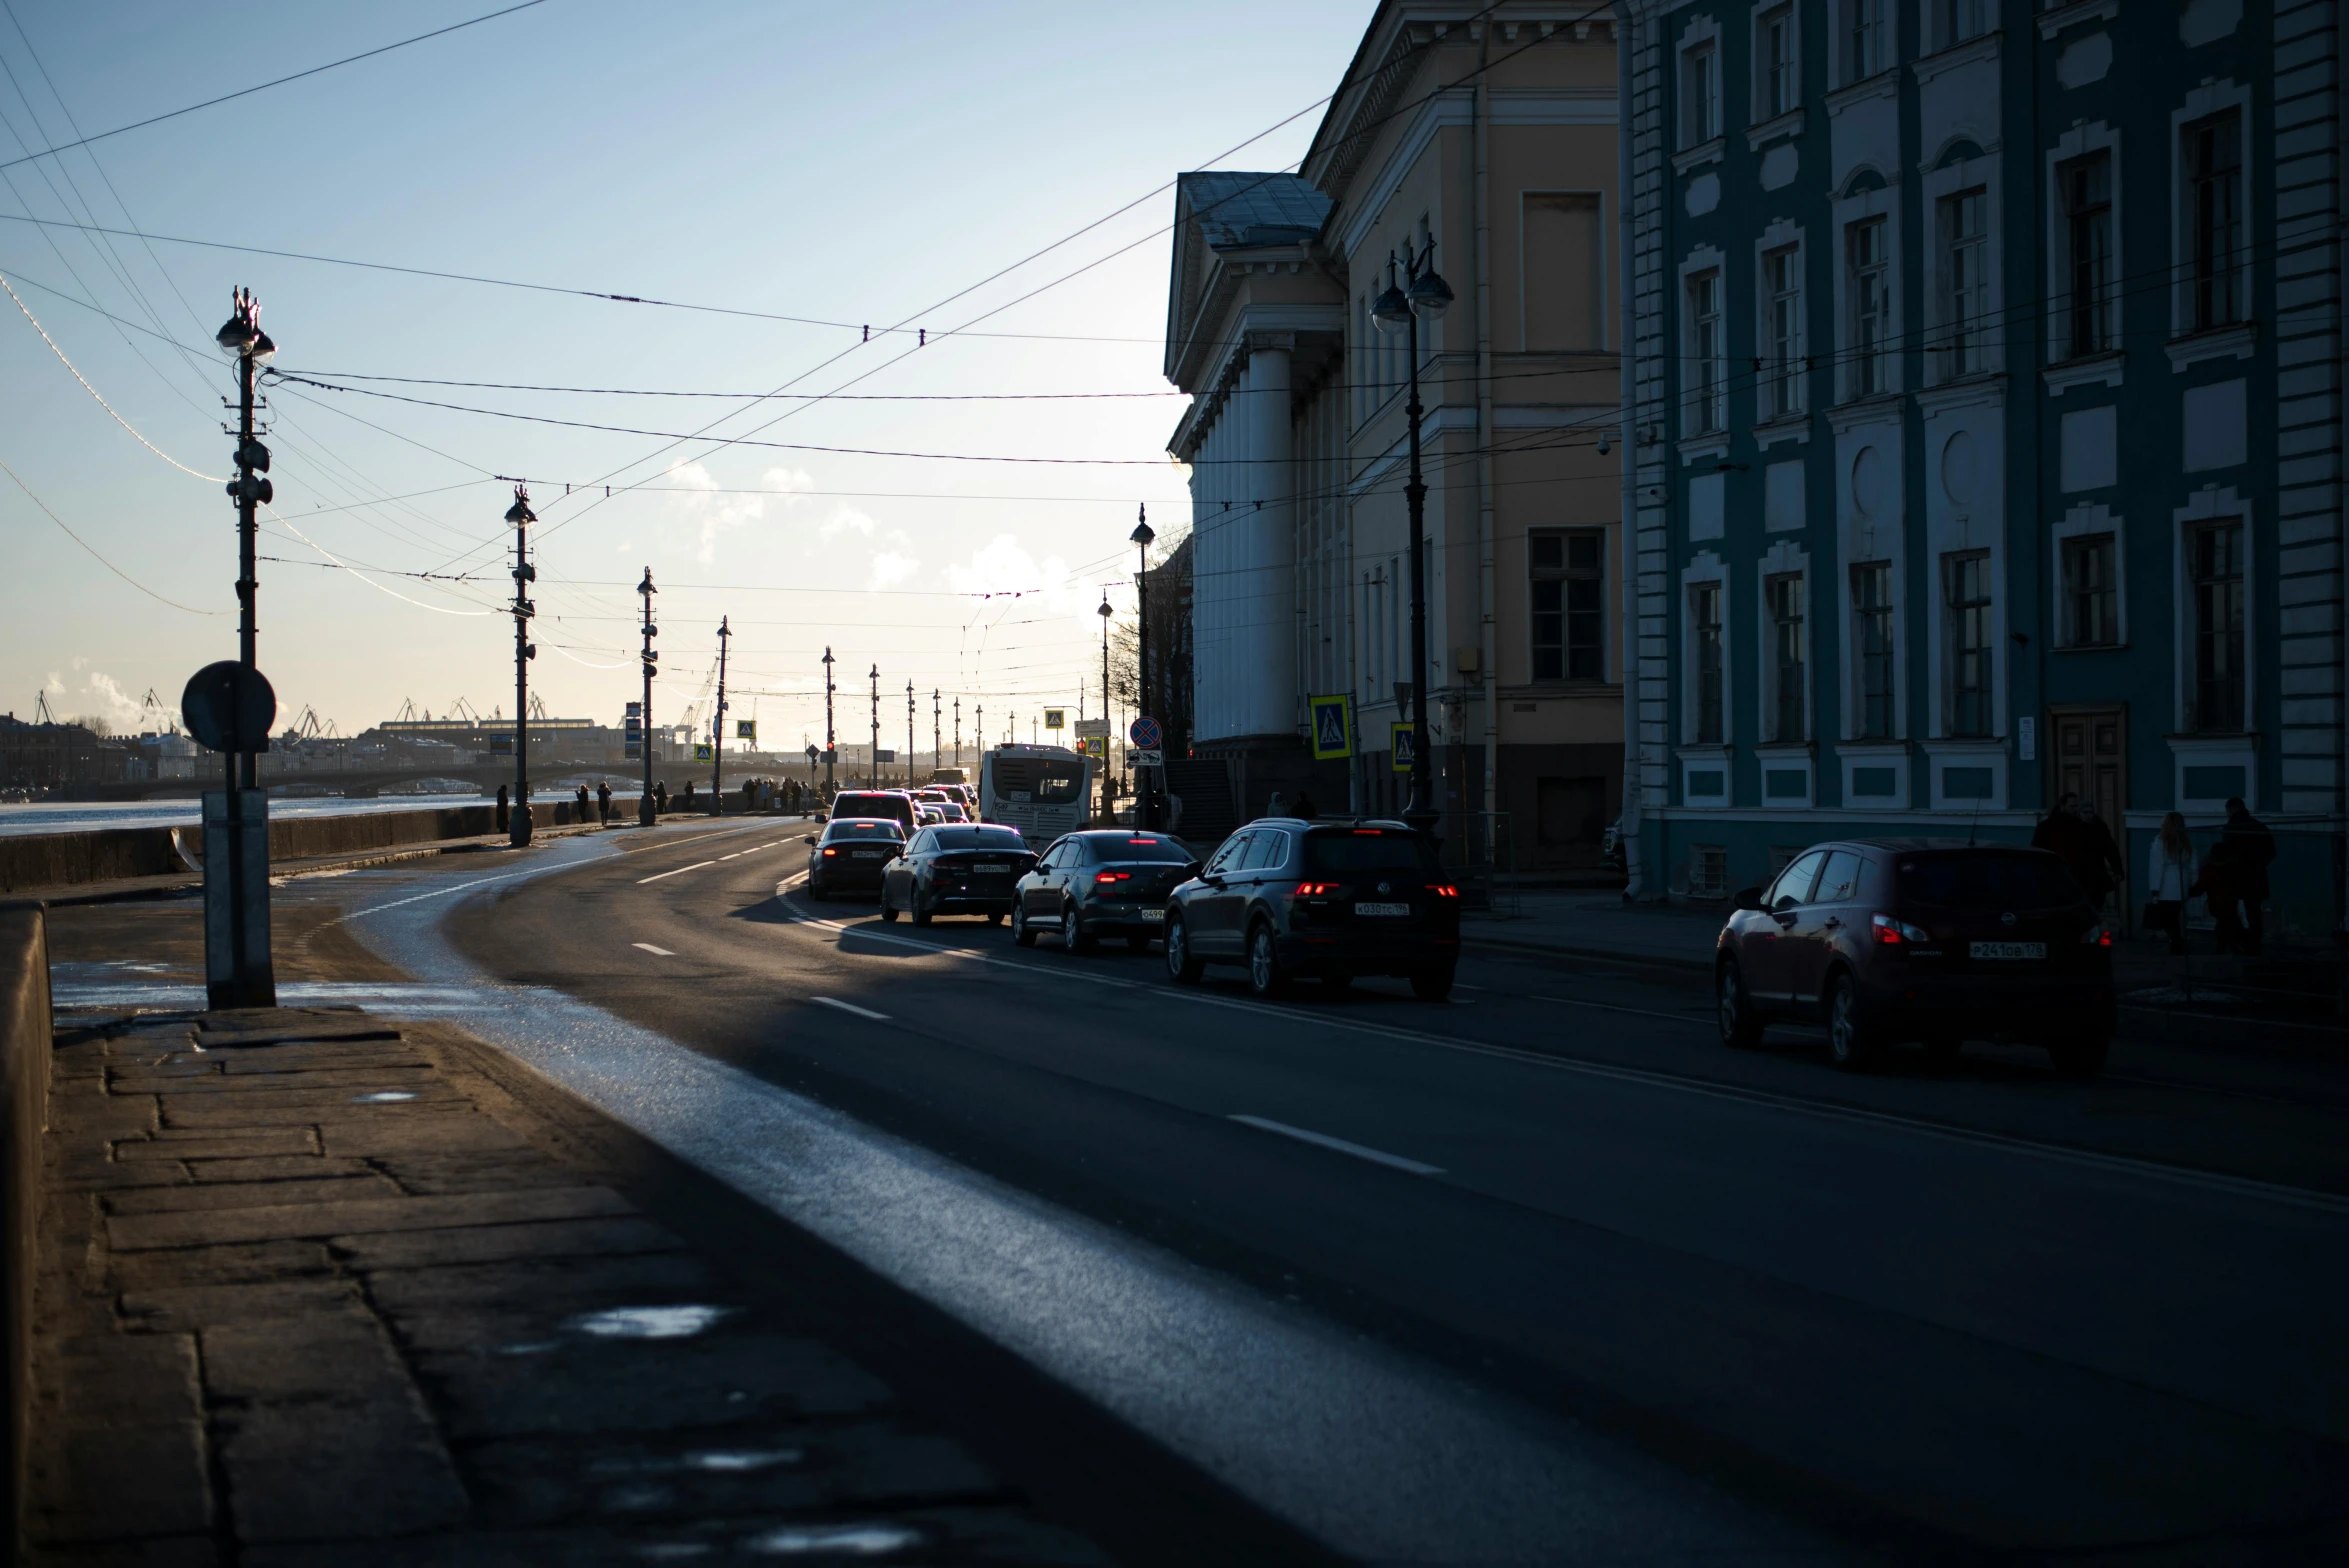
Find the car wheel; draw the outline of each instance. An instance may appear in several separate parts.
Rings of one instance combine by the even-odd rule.
[[[1840,1069],[1851,1072],[1865,1071],[1873,1064],[1876,1043],[1873,1034],[1860,1017],[1856,986],[1849,975],[1839,973],[1830,981],[1826,1008],[1830,1059]]]
[[[1014,903],[1010,916],[1010,930],[1016,945],[1025,948],[1033,948],[1038,935],[1029,923],[1023,904]]]
[[[2054,1068],[2064,1078],[2085,1079],[2099,1075],[2106,1065],[2110,1046],[2110,1033],[2101,1030],[2052,1044],[2048,1047]]]
[[[886,923],[895,923],[898,912],[891,903],[885,885],[879,894],[879,912],[882,920]]]
[[[1064,906],[1060,928],[1062,944],[1067,951],[1079,954],[1091,953],[1097,948],[1097,938],[1083,930],[1077,906],[1072,903]]]
[[[931,911],[924,902],[918,884],[912,895],[908,916],[915,927],[924,928],[931,926],[933,916]]]
[[[1126,940],[1130,951],[1137,953],[1146,953],[1149,949],[1152,939],[1147,933],[1132,933],[1127,936]]]
[[[1269,997],[1283,994],[1288,988],[1289,976],[1280,962],[1275,935],[1269,923],[1260,921],[1251,930],[1248,943],[1248,969],[1251,988],[1257,995]]]
[[[1743,984],[1741,967],[1733,958],[1723,962],[1717,973],[1717,1014],[1722,1043],[1734,1049],[1750,1049],[1759,1043],[1762,1033],[1762,1019]]]
[[[1191,956],[1185,923],[1178,917],[1169,917],[1164,936],[1164,952],[1170,977],[1179,984],[1197,984],[1203,975],[1204,964]]]
[[[1454,983],[1454,970],[1448,965],[1414,970],[1409,979],[1415,997],[1423,1001],[1440,1002],[1448,1000]]]
[[[1004,918],[1003,912],[992,910],[986,913],[985,918],[987,924],[993,926],[1001,924]]]

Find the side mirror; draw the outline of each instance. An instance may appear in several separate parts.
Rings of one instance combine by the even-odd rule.
[[[809,844],[816,844],[818,840],[817,836],[813,834],[803,835],[803,841]]]
[[[1211,874],[1203,872],[1198,878],[1204,885],[1215,888],[1220,888],[1224,886],[1224,880],[1221,874]]]
[[[1758,911],[1763,908],[1761,890],[1757,887],[1749,887],[1740,890],[1734,895],[1733,904],[1738,911]]]

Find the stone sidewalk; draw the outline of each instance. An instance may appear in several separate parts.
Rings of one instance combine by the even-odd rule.
[[[1051,1564],[1107,1561],[1091,1544],[1053,1524],[862,1369],[723,1283],[676,1237],[515,1130],[529,1125],[457,1031],[342,1010],[289,1010],[111,1022],[61,1032],[45,1153],[49,1184],[38,1289],[30,1562],[37,1564],[481,1564],[878,1560]]]

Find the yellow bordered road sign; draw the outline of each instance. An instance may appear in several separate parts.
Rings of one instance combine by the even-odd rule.
[[[1313,756],[1317,760],[1350,758],[1354,752],[1350,697],[1341,694],[1309,697],[1309,708],[1312,721]]]

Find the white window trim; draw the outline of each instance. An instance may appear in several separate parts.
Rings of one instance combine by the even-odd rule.
[[[2099,149],[2110,153],[2110,168],[2113,296],[2108,336],[2115,345],[2123,342],[2128,271],[2126,249],[2125,170],[2119,132],[2104,121],[2073,126],[2043,156],[2047,235],[2046,310],[2051,366],[2092,365],[2123,357],[2117,348],[2077,359],[2064,351],[2070,337],[2070,258],[2068,250],[2068,219],[2056,171],[2063,164]]]
[[[2230,79],[2204,82],[2187,94],[2183,104],[2171,114],[2170,139],[2173,274],[2171,337],[2182,338],[2197,332],[2189,324],[2192,279],[2182,135],[2186,125],[2233,107],[2238,112],[2241,137],[2239,164],[2243,206],[2237,284],[2241,307],[2237,322],[2210,332],[2247,334],[2254,317],[2251,309],[2254,237],[2251,209],[2255,191],[2253,96],[2247,87]]]
[[[1753,423],[1758,430],[1807,418],[1810,407],[1809,386],[1809,325],[1810,297],[1807,248],[1802,226],[1784,218],[1773,220],[1753,242],[1754,357],[1766,364],[1775,358],[1775,348],[1770,339],[1770,288],[1766,257],[1786,248],[1795,251],[1795,273],[1799,289],[1795,319],[1791,413],[1773,416],[1768,408],[1769,389],[1761,373],[1753,377]]]
[[[1837,757],[1841,779],[1842,806],[1849,811],[1907,812],[1913,799],[1911,784],[1911,749],[1905,741],[1848,741],[1838,745]],[[1859,797],[1854,790],[1854,771],[1863,768],[1888,767],[1894,771],[1894,792],[1888,796]]]
[[[1612,247],[1607,241],[1613,220],[1606,192],[1597,188],[1521,188],[1518,194],[1519,229],[1518,242],[1518,315],[1521,351],[1552,353],[1613,353],[1615,325]],[[1528,199],[1551,196],[1593,197],[1598,203],[1598,243],[1595,260],[1599,297],[1597,346],[1588,350],[1536,350],[1530,349],[1526,305],[1529,270],[1525,239],[1524,216]]]
[[[1906,389],[1905,302],[1900,191],[1897,179],[1888,178],[1882,187],[1835,200],[1831,206],[1837,248],[1832,267],[1836,354],[1835,393],[1838,404],[1852,402],[1851,321],[1848,282],[1848,229],[1854,223],[1880,217],[1885,219],[1886,259],[1888,278],[1883,387],[1871,396],[1897,396]]]
[[[1805,35],[1802,0],[1757,0],[1749,19],[1749,92],[1748,127],[1756,130],[1786,119],[1795,122],[1788,134],[1799,132],[1805,97],[1804,64]],[[1767,62],[1763,52],[1763,17],[1783,4],[1790,15],[1793,71],[1792,104],[1774,115],[1765,112],[1769,105],[1766,70]]]
[[[1932,811],[1969,815],[2006,810],[2009,793],[2008,751],[2004,739],[1969,737],[1932,740],[1924,743],[1929,779],[1929,804]],[[1988,767],[1992,774],[1992,793],[1987,799],[1951,798],[1944,791],[1944,768],[1950,765]]]
[[[1808,553],[1792,539],[1780,539],[1755,565],[1757,620],[1757,744],[1764,747],[1807,746],[1817,731],[1814,703],[1817,637],[1816,632],[1817,598]],[[1770,734],[1770,720],[1776,711],[1775,623],[1769,605],[1768,586],[1772,578],[1798,576],[1803,583],[1803,643],[1805,686],[1802,696],[1802,734],[1791,737]]]
[[[1907,654],[1905,629],[1908,624],[1904,553],[1897,546],[1888,553],[1865,555],[1846,554],[1837,564],[1841,576],[1837,601],[1842,613],[1838,630],[1843,711],[1840,716],[1839,737],[1842,744],[1860,746],[1905,745],[1907,708],[1906,693]],[[1887,565],[1890,584],[1893,665],[1891,735],[1861,739],[1857,730],[1862,705],[1861,678],[1854,627],[1857,606],[1852,592],[1851,573],[1854,567],[1880,563]]]
[[[1725,451],[1728,426],[1728,347],[1732,320],[1729,275],[1723,254],[1709,245],[1692,250],[1678,267],[1674,308],[1679,327],[1676,337],[1681,349],[1680,435],[1683,442],[1721,442]],[[1694,363],[1693,323],[1688,312],[1689,282],[1708,271],[1720,277],[1721,328],[1717,336],[1714,366],[1716,429],[1700,433],[1692,418],[1695,401],[1690,390],[1695,380],[1689,369]]]
[[[1924,240],[1930,261],[1926,269],[1925,318],[1926,325],[1922,385],[1931,386],[1966,377],[1943,377],[1937,372],[1939,335],[1949,326],[1946,271],[1939,233],[1939,206],[1941,199],[1978,186],[1984,191],[1986,271],[1984,320],[1988,323],[1981,370],[1972,375],[1998,375],[2006,370],[2004,318],[2003,210],[2002,163],[1995,148],[1986,147],[1981,159],[1960,159],[1922,174]]]
[[[2231,487],[2213,484],[2192,492],[2186,505],[2174,510],[2171,533],[2173,593],[2174,694],[2172,732],[2187,737],[2194,659],[2192,585],[2185,539],[2193,523],[2238,517],[2244,530],[2244,640],[2243,681],[2244,734],[2256,731],[2258,688],[2258,603],[2260,556],[2256,544],[2256,505]]]
[[[1734,697],[1734,599],[1727,566],[1715,551],[1698,551],[1681,573],[1677,615],[1680,625],[1681,709],[1679,731],[1683,747],[1703,747],[1709,752],[1717,745],[1725,754],[1736,740]],[[1697,697],[1693,673],[1696,667],[1693,618],[1688,613],[1690,588],[1702,583],[1712,583],[1720,589],[1722,612],[1722,731],[1719,743],[1697,741]]]
[[[1673,107],[1675,114],[1673,145],[1681,153],[1691,153],[1723,141],[1726,122],[1724,98],[1726,53],[1722,46],[1718,21],[1710,13],[1693,14],[1674,45]],[[1688,58],[1698,47],[1711,47],[1714,64],[1711,76],[1711,138],[1694,138],[1689,135],[1689,119],[1685,97]]]
[[[1854,563],[1882,560],[1891,562],[1894,606],[1894,738],[1905,739],[1913,733],[1909,703],[1910,633],[1915,618],[1908,592],[1907,542],[1909,509],[1907,502],[1908,442],[1903,421],[1878,412],[1864,423],[1847,424],[1836,431],[1831,487],[1837,521],[1838,563]],[[1892,468],[1886,515],[1863,519],[1857,513],[1852,491],[1852,468],[1859,450],[1872,445]],[[1856,668],[1851,634],[1849,578],[1846,570],[1835,596],[1839,611],[1836,638],[1843,677],[1839,685],[1846,708],[1839,722],[1839,734],[1849,740],[1857,729],[1851,716],[1856,699]]]
[[[2006,591],[2004,552],[1999,541],[1960,543],[1940,540],[1929,561],[1931,606],[1929,655],[1934,701],[1929,737],[1932,743],[1970,744],[2004,740],[2008,729],[2007,696],[2007,636],[2009,597]],[[1949,639],[1952,633],[1947,592],[1947,562],[1952,556],[1983,553],[1991,592],[1989,736],[1959,736],[1953,733],[1954,682]]]
[[[2126,564],[2127,534],[2124,518],[2113,513],[2104,504],[2084,503],[2072,506],[2063,519],[2050,527],[2050,577],[2054,598],[2052,623],[2053,651],[2095,653],[2123,650],[2129,646],[2129,602]],[[2081,646],[2070,641],[2068,584],[2063,571],[2064,546],[2070,539],[2110,534],[2114,542],[2115,615],[2118,635],[2116,643]]]

